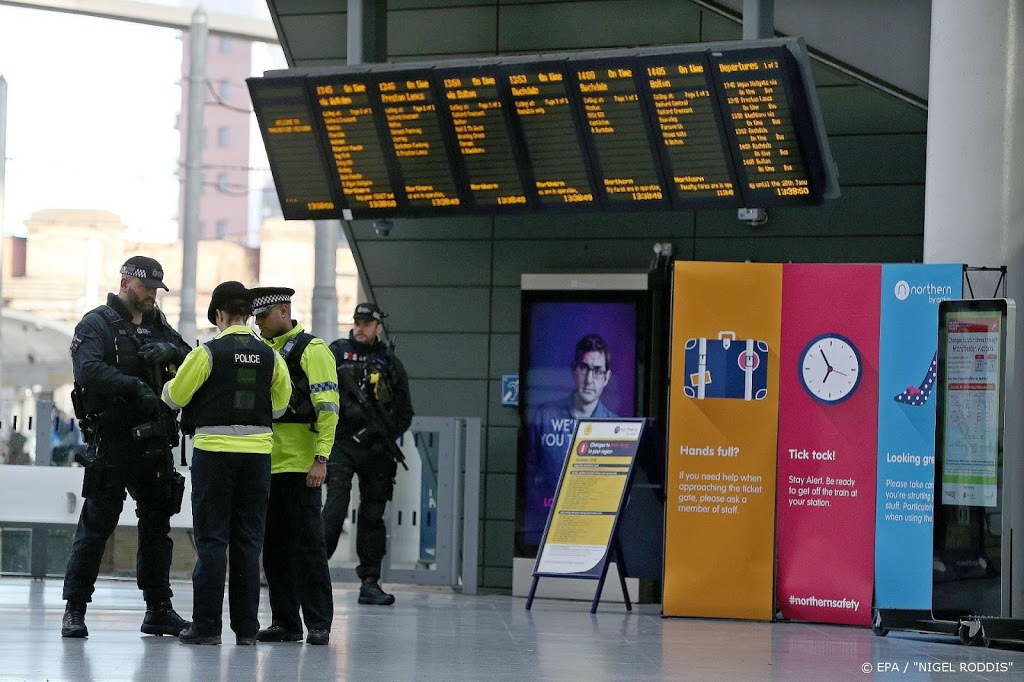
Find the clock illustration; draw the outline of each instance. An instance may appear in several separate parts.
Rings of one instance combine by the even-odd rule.
[[[808,343],[800,357],[798,372],[802,386],[811,398],[822,404],[831,405],[842,403],[854,393],[859,385],[861,374],[861,358],[858,349],[848,338],[836,333],[825,333],[814,338]]]

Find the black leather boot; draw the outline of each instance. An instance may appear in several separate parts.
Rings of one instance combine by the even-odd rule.
[[[87,605],[83,602],[68,601],[62,623],[61,636],[68,638],[84,638],[88,636],[88,630],[84,620]]]
[[[191,624],[184,620],[173,610],[172,603],[168,600],[150,604],[147,608],[141,630],[144,634],[159,635],[168,635],[177,636]]]
[[[288,631],[284,626],[274,623],[266,629],[261,629],[257,635],[257,640],[263,642],[301,642],[303,637],[301,626],[298,631]]]
[[[185,644],[208,645],[220,645],[222,642],[220,634],[212,635],[203,635],[196,630],[194,624],[190,624],[186,629],[182,630],[179,636],[179,640]],[[247,643],[256,643],[254,641]]]
[[[394,595],[384,592],[380,586],[378,580],[374,578],[364,578],[360,590],[358,601],[359,604],[379,605],[392,605],[395,601]]]

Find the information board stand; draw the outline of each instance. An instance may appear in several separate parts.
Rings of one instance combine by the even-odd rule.
[[[573,433],[572,446],[564,464],[541,543],[525,608],[530,610],[540,577],[586,579],[598,581],[590,612],[596,613],[610,562],[614,558],[619,568],[619,580],[627,610],[632,611],[632,606],[625,582],[625,565],[618,533],[621,512],[627,502],[629,486],[644,438],[646,419],[579,419]]]
[[[932,599],[931,612],[877,610],[873,627],[875,634],[885,635],[890,628],[956,634],[962,643],[987,645],[993,640],[1024,640],[1024,612],[1021,605],[1022,586],[1020,549],[1011,542],[1014,535],[1020,536],[1024,524],[1018,500],[1022,493],[1020,481],[1024,463],[1013,420],[1005,420],[1005,405],[1019,405],[1013,381],[1015,306],[1013,299],[947,300],[939,305],[936,392],[937,400]]]
[[[1016,305],[1008,298],[942,302],[939,311],[938,415],[936,433],[936,478],[933,595],[933,618],[957,621],[960,640],[969,644],[987,643],[991,639],[1021,639],[1024,635],[1024,623],[1005,620],[1022,616],[1012,594],[1020,591],[1019,567],[1014,566],[1012,537],[1021,531],[1012,500],[1021,494],[1013,482],[1022,463],[1016,438],[1006,439],[1005,405],[1019,405],[1011,393]]]

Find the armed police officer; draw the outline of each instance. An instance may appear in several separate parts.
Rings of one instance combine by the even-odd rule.
[[[162,400],[174,410],[185,408],[183,422],[195,441],[192,464],[192,505],[198,558],[193,574],[194,600],[192,625],[178,635],[185,644],[220,644],[225,577],[230,560],[229,596],[230,624],[239,645],[255,644],[259,627],[259,556],[263,543],[271,479],[272,419],[284,414],[292,390],[288,370],[282,358],[247,327],[252,298],[251,291],[237,281],[220,283],[213,292],[207,318],[221,331],[217,337],[189,353],[175,377],[164,386]]]
[[[272,624],[258,633],[258,641],[275,642],[302,641],[302,619],[308,631],[306,643],[316,645],[328,645],[333,615],[333,594],[324,543],[321,511],[322,487],[334,438],[338,415],[338,387],[334,359],[323,340],[305,332],[291,316],[291,299],[294,289],[279,287],[255,287],[252,310],[263,339],[285,359],[292,384],[292,396],[285,414],[274,420],[271,460],[271,483],[263,555],[263,563],[269,588]]]
[[[86,637],[85,612],[93,592],[106,542],[116,527],[128,491],[136,501],[138,525],[137,583],[148,605],[141,629],[145,634],[176,635],[189,624],[172,609],[169,576],[173,545],[170,535],[170,517],[180,510],[185,479],[175,470],[171,448],[179,442],[174,415],[157,398],[163,383],[191,350],[156,305],[157,288],[165,289],[162,266],[154,259],[135,255],[122,265],[119,292],[108,294],[107,303],[87,313],[76,327],[71,346],[75,386],[75,411],[88,435],[89,447],[82,494],[84,501],[65,575],[63,597],[67,603],[61,631],[63,637]]]
[[[360,504],[357,514],[356,548],[359,561],[357,573],[362,582],[358,600],[359,604],[392,605],[396,598],[380,588],[381,564],[386,551],[386,531],[383,519],[387,502],[392,499],[398,463],[404,459],[395,442],[410,426],[413,416],[407,375],[401,362],[388,345],[380,340],[386,315],[373,303],[360,303],[353,313],[353,328],[347,339],[338,339],[329,346],[336,360],[342,397],[342,406],[332,456],[329,462],[328,491],[324,512],[327,551],[329,556],[334,554],[348,511],[354,474],[359,478]]]

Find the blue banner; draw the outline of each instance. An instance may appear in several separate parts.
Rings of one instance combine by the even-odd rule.
[[[934,478],[935,389],[938,305],[941,300],[962,298],[962,266],[958,264],[891,264],[882,267],[879,382],[877,496],[875,534],[875,606],[888,609],[929,610],[931,606]]]

